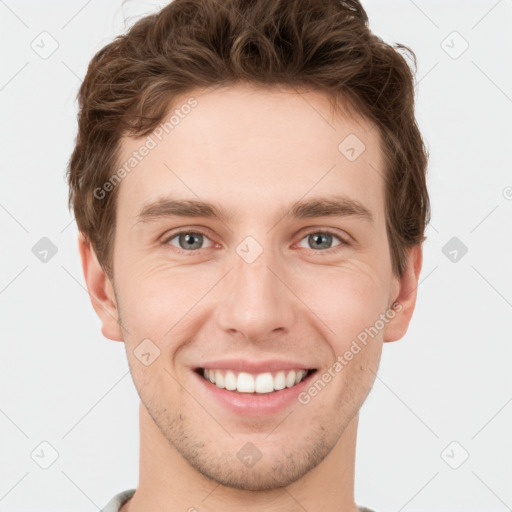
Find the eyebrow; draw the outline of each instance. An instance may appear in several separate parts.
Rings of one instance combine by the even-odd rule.
[[[329,197],[319,197],[306,200],[300,200],[293,203],[281,213],[280,217],[291,217],[299,219],[322,217],[359,217],[373,224],[373,217],[370,210],[357,201],[343,196],[333,196]],[[173,217],[186,217],[193,218],[197,217],[214,218],[223,221],[228,221],[233,218],[234,214],[213,203],[194,199],[186,200],[179,200],[164,198],[143,207],[137,217],[137,222],[148,222],[162,218]]]

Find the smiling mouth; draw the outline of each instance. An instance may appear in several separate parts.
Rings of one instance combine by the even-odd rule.
[[[318,370],[310,369],[283,370],[274,372],[265,372],[256,374],[220,369],[214,369],[198,368],[194,371],[203,378],[219,388],[238,393],[251,394],[263,394],[274,393],[287,388],[293,387],[306,379]]]

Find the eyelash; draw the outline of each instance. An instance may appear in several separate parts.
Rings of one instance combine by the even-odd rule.
[[[332,236],[340,241],[340,244],[331,248],[318,250],[310,249],[315,252],[322,253],[330,253],[345,246],[351,245],[349,241],[343,238],[338,234],[328,229],[322,230],[313,230],[308,232],[303,235],[300,241],[312,234],[327,234]],[[197,234],[203,236],[214,243],[207,234],[199,230],[193,230],[187,229],[185,230],[177,231],[168,236],[162,241],[163,245],[170,246],[169,241],[183,234]],[[187,256],[192,256],[203,249],[185,250],[175,246],[171,246],[173,250],[180,254]]]

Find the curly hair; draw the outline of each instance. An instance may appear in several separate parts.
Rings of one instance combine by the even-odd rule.
[[[160,11],[139,20],[126,32],[98,51],[91,61],[78,94],[79,108],[76,143],[68,165],[69,207],[73,209],[79,231],[90,241],[103,268],[109,277],[113,277],[112,254],[116,220],[115,209],[119,186],[100,198],[96,192],[116,171],[121,137],[142,137],[153,131],[162,121],[174,99],[197,88],[233,85],[242,82],[269,87],[276,85],[311,88],[325,92],[334,105],[338,99],[379,128],[385,163],[385,192],[386,226],[394,275],[401,276],[406,268],[407,248],[423,242],[425,228],[430,219],[430,206],[426,183],[428,155],[414,115],[414,75],[407,59],[416,66],[416,56],[412,50],[400,44],[389,45],[370,31],[366,12],[357,0],[174,0]]]

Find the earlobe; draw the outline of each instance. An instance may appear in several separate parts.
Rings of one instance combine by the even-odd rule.
[[[119,316],[113,288],[109,278],[99,263],[91,243],[82,233],[79,233],[78,242],[84,276],[92,305],[102,324],[102,333],[105,337],[115,341],[123,341],[122,331],[119,322]]]
[[[398,278],[398,292],[397,296],[392,298],[391,304],[397,303],[397,306],[393,308],[395,314],[384,329],[384,342],[390,342],[399,340],[406,334],[415,306],[417,294],[418,281],[422,266],[422,245],[418,244],[408,249],[407,262],[407,266],[402,277]]]

